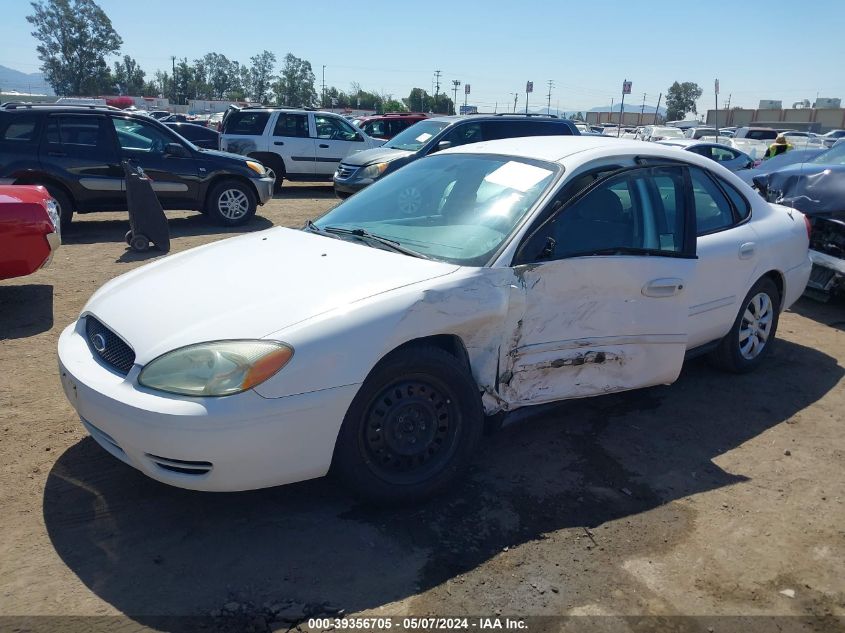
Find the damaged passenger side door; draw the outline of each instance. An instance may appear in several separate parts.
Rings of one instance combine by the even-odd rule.
[[[568,200],[555,202],[560,208],[545,216],[523,241],[512,264],[522,287],[522,305],[514,304],[509,321],[516,324],[511,344],[500,359],[499,393],[511,407],[626,390],[675,381],[680,371],[687,344],[688,304],[686,286],[695,269],[696,236],[689,174],[686,166],[674,165],[626,168],[602,178]]]

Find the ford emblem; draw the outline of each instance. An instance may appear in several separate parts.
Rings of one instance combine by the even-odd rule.
[[[99,353],[101,353],[105,351],[107,343],[105,337],[101,334],[97,333],[92,338],[92,344],[95,350]]]

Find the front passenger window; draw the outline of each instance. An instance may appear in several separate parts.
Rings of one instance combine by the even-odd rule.
[[[530,239],[523,252],[529,257],[539,253],[539,259],[560,259],[569,257],[599,255],[621,255],[642,253],[676,255],[684,253],[685,216],[683,212],[684,188],[683,170],[679,167],[657,167],[631,170],[608,178],[565,207]]]

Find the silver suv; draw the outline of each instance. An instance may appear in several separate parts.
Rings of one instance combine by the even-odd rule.
[[[356,152],[380,146],[384,141],[370,137],[361,130],[354,127],[343,117],[335,113],[303,109],[260,107],[249,107],[241,109],[232,107],[223,119],[220,143],[221,150],[248,156],[261,162],[276,177],[276,189],[281,186],[283,179],[294,181],[330,181],[341,160]]]

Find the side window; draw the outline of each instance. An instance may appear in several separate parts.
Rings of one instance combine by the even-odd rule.
[[[526,133],[520,133],[515,122],[507,121],[489,121],[481,124],[483,129],[483,140],[492,140],[510,138],[527,135]]]
[[[77,147],[81,148],[102,147],[107,145],[104,122],[102,118],[90,116],[61,116],[50,118],[46,132],[47,143],[64,145],[70,148]]]
[[[370,136],[382,138],[387,137],[386,121],[382,120],[376,120],[366,123],[363,129]]]
[[[362,141],[363,139],[349,123],[336,117],[322,116],[318,115],[314,117],[317,131],[317,138],[331,140],[354,141]]]
[[[309,138],[309,134],[307,116],[308,115],[280,113],[275,123],[273,136]]]
[[[262,136],[266,126],[270,116],[270,112],[260,111],[235,111],[226,120],[224,134]]]
[[[733,225],[734,221],[730,203],[725,195],[715,183],[705,172],[698,168],[690,168],[698,235],[703,235],[725,229]]]
[[[19,115],[6,117],[0,124],[0,140],[24,143],[34,141],[38,121],[37,115],[29,114]]]
[[[120,148],[125,151],[138,152],[154,155],[163,155],[166,145],[175,141],[164,132],[153,126],[133,119],[124,119],[115,117],[110,119],[114,126]],[[64,123],[61,130],[64,137]]]
[[[459,124],[441,140],[450,141],[452,147],[483,141],[484,139],[482,132],[481,124],[477,123],[471,123],[467,124]],[[500,136],[496,138],[505,138]]]
[[[751,210],[750,204],[746,198],[733,186],[720,178],[716,178],[722,188],[730,199],[737,214],[741,222],[742,221],[749,217]]]
[[[532,237],[524,250],[529,257],[539,253],[544,259],[559,259],[578,256],[631,254],[641,250],[654,254],[676,255],[683,252],[685,231],[683,168],[679,167],[657,167],[630,170],[607,178],[565,207]]]
[[[724,162],[733,160],[739,156],[735,151],[725,147],[711,146],[711,155],[712,159],[718,162]]]

